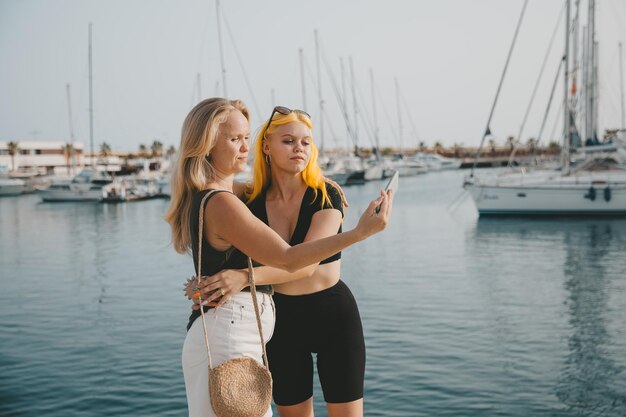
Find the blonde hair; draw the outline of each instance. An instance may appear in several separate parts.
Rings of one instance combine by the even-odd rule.
[[[191,248],[190,224],[190,209],[193,198],[196,193],[206,188],[207,184],[215,180],[215,170],[211,163],[211,150],[215,147],[220,125],[225,122],[232,111],[239,110],[249,121],[249,113],[245,104],[239,100],[229,100],[222,98],[209,98],[198,103],[185,118],[182,128],[181,139],[177,162],[171,178],[171,201],[165,220],[171,225],[172,241],[175,250],[180,253],[188,252]]]
[[[268,188],[271,182],[271,174],[270,167],[265,157],[263,150],[263,141],[274,132],[277,127],[296,122],[302,123],[311,130],[314,128],[311,120],[306,114],[294,111],[286,115],[280,113],[276,113],[271,120],[268,119],[261,128],[256,140],[254,148],[254,157],[253,170],[252,189],[248,198],[247,203],[249,204]],[[322,171],[317,162],[319,152],[313,141],[313,137],[311,137],[310,145],[311,147],[311,152],[309,160],[305,168],[301,173],[301,177],[306,185],[314,189],[314,196],[313,201],[315,201],[318,192],[322,192],[322,207],[325,203],[332,205],[326,189],[325,182]]]

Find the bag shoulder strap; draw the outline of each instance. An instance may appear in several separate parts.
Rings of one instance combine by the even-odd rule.
[[[260,337],[260,341],[263,355],[263,362],[265,367],[269,370],[269,366],[265,346],[262,330],[262,326],[256,293],[253,264],[250,257],[248,257],[248,280],[250,287],[250,291],[252,298],[255,311],[256,319]],[[211,190],[202,198],[199,209],[198,234],[197,278],[197,284],[200,285],[202,273],[202,249],[203,235],[204,211],[204,205],[206,201],[211,195],[221,190]],[[204,309],[202,305],[200,305],[200,309],[202,320],[209,365],[209,369],[213,369],[208,338],[208,334],[206,326],[206,321],[204,313]],[[202,301],[200,297],[200,302]]]

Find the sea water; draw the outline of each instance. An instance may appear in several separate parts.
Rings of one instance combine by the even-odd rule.
[[[342,277],[358,300],[366,338],[365,415],[372,416],[626,416],[626,219],[479,219],[469,197],[450,207],[461,193],[463,171],[448,171],[401,179],[389,229],[342,252]],[[112,205],[88,203],[42,203],[36,195],[0,198],[0,416],[185,416],[186,404],[180,359],[189,305],[181,290],[184,280],[193,274],[192,258],[175,253],[170,243],[169,226],[162,220],[169,201],[158,200]],[[350,229],[384,182],[345,188],[349,204],[343,228]],[[316,415],[327,415],[318,382],[314,389]]]

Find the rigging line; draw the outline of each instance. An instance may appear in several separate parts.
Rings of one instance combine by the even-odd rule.
[[[220,16],[224,17],[222,12],[221,14],[220,0],[216,0],[216,12],[218,39],[219,49],[222,80],[223,93],[223,97],[227,99],[227,97],[226,68],[223,50],[223,46],[221,26],[221,21]]]
[[[338,88],[337,82],[332,72],[325,55],[322,50],[322,60],[326,68],[328,76],[331,80],[331,84],[337,100],[339,104],[340,109],[344,118],[349,135],[352,140],[354,146],[358,146],[357,140],[354,134],[354,131],[351,125],[348,114],[347,114],[345,105]]]
[[[388,107],[384,102],[383,98],[377,83],[374,81],[375,92],[376,92],[382,105],[385,115],[389,124],[389,129],[392,133],[395,138],[398,139],[399,135],[395,128],[395,126],[391,119],[390,115],[388,111]]]
[[[359,84],[355,76],[354,83],[355,83],[357,92],[361,102],[361,108],[363,111],[359,113],[366,127],[366,132],[372,146],[376,149],[377,145],[375,142],[374,133],[375,128],[372,124],[372,119],[365,104],[365,101],[363,97],[362,91]],[[365,115],[362,114],[365,113]]]
[[[619,62],[619,47],[617,48],[617,52],[616,54],[612,54],[612,59],[613,60],[609,61],[609,65],[606,65],[602,67],[602,68],[598,70],[601,71],[603,76],[602,78],[606,80],[610,80],[613,76],[616,67],[619,67],[619,65],[615,65],[616,62],[620,63]],[[607,69],[604,68],[609,68]]]
[[[318,78],[313,75],[313,70],[312,70],[308,60],[307,59],[304,55],[305,73],[309,78],[309,81],[313,84],[315,92],[314,93],[317,98],[318,102],[322,99],[321,98],[319,94],[319,91],[316,78]]]
[[[257,114],[257,118],[260,124],[262,124],[261,113],[248,76],[240,54],[233,35],[231,29],[230,25],[224,13],[222,7],[222,12],[221,14],[223,19],[237,58],[245,80],[248,90],[248,91],[251,96],[255,110]]]
[[[553,126],[550,136],[550,140],[553,141],[554,135],[555,135],[556,127],[562,123],[563,106],[563,102],[561,100],[560,103],[559,108],[557,112],[557,117]]]
[[[448,212],[453,213],[458,209],[463,201],[467,198],[470,193],[465,189],[463,189],[459,195],[457,195],[453,201],[449,203],[446,209]]]
[[[335,144],[337,143],[337,137],[334,130],[331,121],[330,123],[330,118],[329,116],[327,107],[324,107],[324,113],[326,125],[327,125],[331,134],[332,139]]]
[[[368,126],[368,122],[363,114],[363,112],[360,112],[359,115],[361,119],[366,125],[366,131],[367,137],[368,137],[373,148],[376,148],[376,146],[374,138],[372,134],[372,131],[369,125]]]
[[[303,56],[305,67],[305,74],[309,77],[309,81],[314,85],[315,89],[315,94],[319,101],[320,100],[319,91],[317,87],[317,82],[316,77],[313,76],[313,71],[306,57],[307,56]],[[333,138],[334,143],[337,143],[337,137],[332,124],[330,115],[329,115],[327,106],[323,108],[325,125],[327,125]]]
[[[409,107],[406,99],[401,89],[400,91],[400,97],[405,107],[405,113],[407,114],[411,127],[416,140],[416,146],[418,146],[420,141],[420,138],[414,123],[412,115],[408,110]]]
[[[614,114],[619,115],[620,113],[619,107],[616,103],[617,99],[616,99],[614,94],[618,93],[613,89],[608,89],[602,84],[598,82],[598,87],[600,95],[602,95],[603,99],[602,106],[608,109],[614,113]],[[608,118],[603,117],[605,121]]]
[[[554,79],[551,91],[546,109],[542,123],[539,132],[537,136],[536,147],[540,145],[543,133],[549,114],[556,87],[561,75],[561,69],[564,62],[563,58],[559,61],[559,65],[557,69],[556,75]]]
[[[528,117],[536,96],[537,91],[545,70],[546,65],[552,49],[557,32],[560,26],[560,22],[565,9],[565,3],[561,9],[549,43],[548,49],[547,49],[536,81],[521,125],[520,126],[517,136],[514,142],[514,147],[512,151],[507,164],[507,168],[511,168],[515,155],[521,144],[522,136]]]
[[[529,0],[525,0],[523,6],[509,51],[501,78],[497,90],[488,119],[486,127],[484,132],[471,169],[470,178],[472,178],[479,159],[481,155],[482,149],[485,139],[490,132],[490,127],[491,122],[499,96],[512,54],[523,18]]]
[[[304,57],[303,55],[305,67],[305,74],[310,78],[308,78],[315,88],[314,89],[314,93],[317,98],[318,102],[322,99],[319,94],[319,90],[317,87],[317,77],[313,76],[313,71],[308,60],[307,61],[306,54]],[[325,106],[323,109],[323,116],[325,116],[324,120],[326,126],[327,124],[332,135],[335,135],[334,129],[333,129],[330,116],[328,113],[328,110]],[[334,138],[336,144],[336,135]]]

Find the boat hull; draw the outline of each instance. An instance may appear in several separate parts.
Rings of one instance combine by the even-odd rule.
[[[37,190],[38,194],[44,202],[97,202],[103,199],[102,190],[76,191],[53,190]]]
[[[466,186],[472,197],[480,216],[622,216],[626,216],[626,185],[619,186],[583,184],[557,187],[551,186],[497,186],[471,184]]]
[[[8,180],[0,182],[0,196],[16,196],[21,194],[26,191],[26,186],[24,181],[18,180]]]

